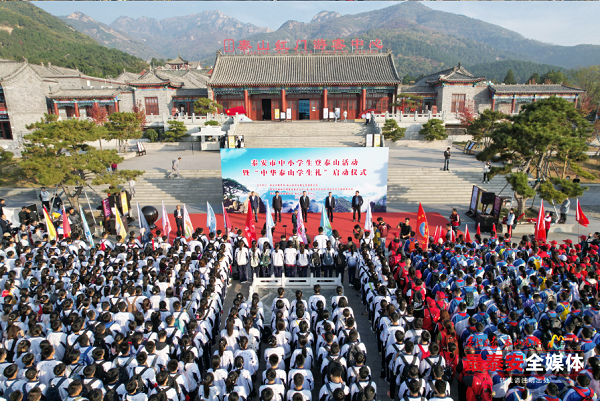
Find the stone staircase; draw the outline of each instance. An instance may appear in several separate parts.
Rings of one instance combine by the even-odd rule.
[[[388,206],[396,206],[407,203],[444,204],[469,206],[473,184],[479,186],[485,190],[498,194],[507,185],[504,176],[496,176],[488,183],[482,185],[482,174],[481,169],[460,168],[443,171],[439,168],[417,168],[413,169],[397,168],[388,168],[388,191],[387,202]],[[508,196],[512,194],[510,187],[506,187],[501,195]]]
[[[190,205],[206,205],[207,200],[214,207],[221,204],[223,197],[221,177],[221,170],[181,170],[181,178],[167,179],[167,172],[156,170],[146,170],[145,174],[136,180],[136,196],[132,199],[136,202],[139,202],[140,206],[147,205],[160,205],[162,200],[167,205],[185,204]]]
[[[249,148],[292,148],[315,147],[360,147],[365,145],[365,134],[373,132],[372,127],[363,123],[349,122],[341,122],[335,123],[315,121],[307,122],[262,122],[240,123],[237,128],[235,134],[244,136],[245,146]]]

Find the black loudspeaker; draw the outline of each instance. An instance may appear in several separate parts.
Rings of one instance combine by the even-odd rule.
[[[481,197],[481,203],[484,204],[493,204],[495,199],[495,193],[491,192],[484,192]]]
[[[490,215],[480,215],[479,219],[480,227],[480,228],[482,232],[491,232],[492,230],[493,225],[494,221],[494,217]]]

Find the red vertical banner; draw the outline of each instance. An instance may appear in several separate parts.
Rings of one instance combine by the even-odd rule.
[[[544,209],[543,200],[541,200],[541,203],[536,224],[535,233],[535,237],[536,241],[542,241],[542,242],[546,240],[545,221],[545,214]]]
[[[256,241],[257,239],[252,208],[248,207],[246,224],[244,232],[244,235],[247,240],[249,246],[251,246],[253,240]]]
[[[429,240],[429,229],[427,220],[426,215],[422,206],[420,202],[419,204],[417,220],[417,240],[421,245],[422,249],[427,249]]]

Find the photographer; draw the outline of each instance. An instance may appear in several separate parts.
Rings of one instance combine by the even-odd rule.
[[[406,218],[404,223],[400,222],[396,227],[401,229],[400,234],[400,239],[402,240],[406,240],[410,238],[410,234],[412,230],[412,228],[410,224],[410,219]]]

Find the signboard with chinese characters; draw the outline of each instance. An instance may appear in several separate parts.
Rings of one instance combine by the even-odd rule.
[[[277,40],[273,48],[268,41],[261,40],[255,43],[244,39],[238,40],[236,45],[235,39],[225,39],[223,42],[223,53],[228,54],[253,54],[253,55],[274,53],[279,54],[295,53],[296,54],[319,53],[375,53],[383,50],[383,44],[381,39],[371,39],[366,42],[360,38],[348,39],[342,39],[338,38],[333,40],[319,39],[310,40],[302,39],[295,40],[295,45],[293,41],[283,40]]]
[[[224,200],[224,205],[228,212],[244,212],[243,205],[252,190],[257,192],[263,202],[270,202],[277,190],[282,198],[283,204],[282,212],[291,213],[304,190],[311,200],[310,212],[321,212],[322,204],[330,191],[337,200],[336,212],[351,212],[351,200],[357,190],[364,199],[363,212],[370,201],[373,212],[386,212],[388,157],[388,148],[317,148],[221,149],[221,164]]]

